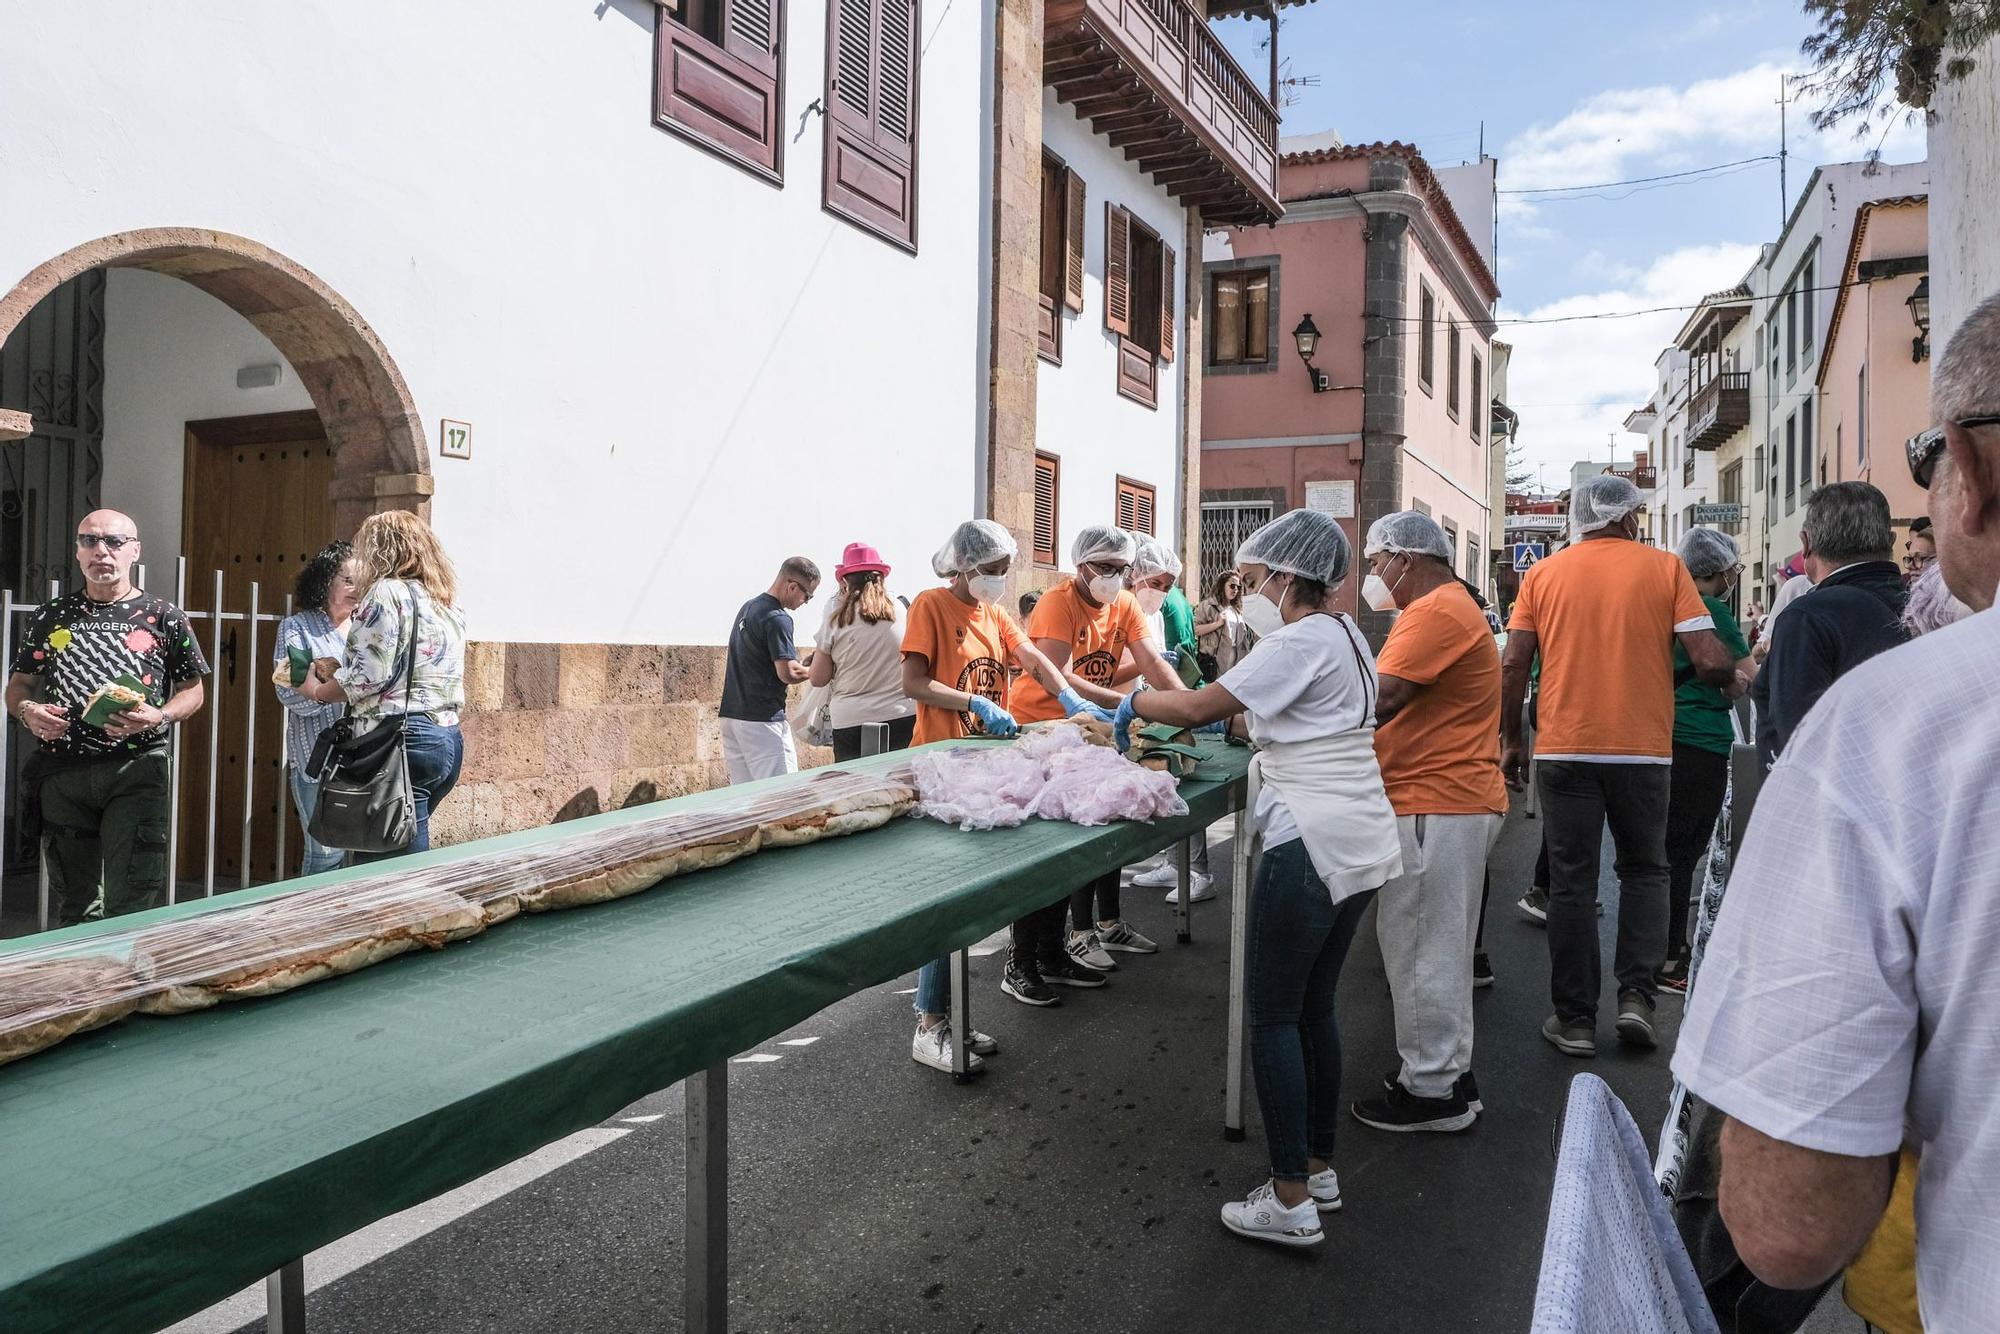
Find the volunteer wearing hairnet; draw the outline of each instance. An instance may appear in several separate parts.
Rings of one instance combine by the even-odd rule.
[[[934,572],[949,583],[920,593],[910,607],[902,647],[903,692],[919,706],[912,744],[980,736],[1009,737],[1019,730],[1009,711],[1009,662],[1016,663],[1048,691],[1065,692],[1068,686],[1055,666],[1030,642],[1001,603],[1017,546],[1008,530],[993,520],[972,520],[960,525],[933,558]],[[952,1070],[954,1037],[947,1022],[949,1006],[947,960],[928,962],[919,972],[914,1005],[919,1019],[911,1053],[916,1062],[944,1071]],[[968,1065],[978,1066],[980,1053],[994,1050],[992,1039],[970,1032]]]
[[[1038,603],[1028,626],[1029,638],[1067,680],[1060,696],[1026,680],[1016,689],[1012,712],[1023,722],[1051,720],[1082,712],[1107,720],[1123,698],[1111,685],[1119,662],[1129,652],[1152,686],[1180,690],[1183,683],[1149,638],[1137,602],[1125,585],[1138,546],[1133,535],[1113,526],[1087,526],[1076,536],[1071,553],[1076,572],[1050,589]],[[1058,902],[1015,923],[1015,946],[1003,971],[1002,991],[1031,1006],[1052,1004],[1057,996],[1051,986],[1096,987],[1117,964],[1109,952],[1152,953],[1158,946],[1121,919],[1120,874],[1114,869],[1077,887],[1066,902]]]
[[[1402,869],[1378,895],[1377,928],[1391,995],[1400,1068],[1381,1095],[1353,1103],[1355,1118],[1377,1129],[1401,1132],[1453,1132],[1471,1127],[1481,1108],[1473,1073],[1473,968],[1487,858],[1503,824],[1508,802],[1499,768],[1500,658],[1478,602],[1452,569],[1453,543],[1430,516],[1407,510],[1378,518],[1368,531],[1363,599],[1376,612],[1398,611],[1378,660],[1375,751],[1399,833]]]
[[[1661,985],[1679,991],[1686,990],[1690,949],[1688,930],[1691,897],[1696,894],[1695,868],[1706,849],[1725,794],[1733,735],[1732,702],[1744,693],[1755,672],[1748,642],[1727,601],[1743,570],[1736,539],[1715,529],[1693,528],[1682,537],[1677,550],[1714,622],[1715,633],[1735,661],[1736,679],[1722,690],[1699,679],[1684,649],[1676,643],[1673,656],[1674,718],[1665,850],[1669,869],[1669,917],[1665,962],[1658,975]]]
[[[1141,611],[1147,613],[1149,629],[1183,682],[1195,687],[1203,683],[1197,666],[1193,611],[1178,583],[1185,567],[1172,548],[1156,537],[1140,537],[1129,578]],[[1177,859],[1168,850],[1147,861],[1131,880],[1135,887],[1165,890],[1169,903],[1179,899]],[[1215,896],[1206,835],[1190,836],[1190,903],[1212,900]],[[1128,665],[1118,674],[1120,683],[1138,675],[1136,665]]]
[[[1715,633],[1713,617],[1678,558],[1638,542],[1641,496],[1630,480],[1605,473],[1588,479],[1571,491],[1572,545],[1535,564],[1523,578],[1503,659],[1502,770],[1510,787],[1521,787],[1527,771],[1522,715],[1531,663],[1541,657],[1534,769],[1549,858],[1548,927],[1553,1011],[1542,1027],[1543,1037],[1569,1056],[1594,1057],[1602,969],[1595,909],[1602,837],[1608,822],[1615,846],[1620,893],[1614,966],[1618,994],[1617,1035],[1630,1046],[1653,1048],[1658,969],[1666,953],[1668,918],[1666,815],[1673,750],[1674,645],[1685,648],[1697,679],[1722,688],[1735,680],[1734,658]]]
[[[1269,1148],[1272,1179],[1221,1210],[1223,1224],[1238,1235],[1288,1246],[1311,1246],[1323,1239],[1318,1215],[1340,1208],[1339,1184],[1331,1163],[1340,1109],[1341,1053],[1334,998],[1340,969],[1365,906],[1378,888],[1403,870],[1398,833],[1372,745],[1377,693],[1375,666],[1366,641],[1352,620],[1332,607],[1333,592],[1349,574],[1351,548],[1336,519],[1317,511],[1292,510],[1259,529],[1241,545],[1237,562],[1248,590],[1243,613],[1261,639],[1219,682],[1192,692],[1139,692],[1119,708],[1120,726],[1149,721],[1202,726],[1239,714],[1257,750],[1250,769],[1251,813],[1262,846],[1248,911],[1246,989],[1254,1076]]]

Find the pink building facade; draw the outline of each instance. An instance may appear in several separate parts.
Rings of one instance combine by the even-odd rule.
[[[1923,195],[1864,203],[1857,217],[1817,379],[1820,440],[1824,441],[1823,474],[1817,481],[1864,480],[1885,493],[1898,531],[1898,553],[1910,522],[1926,512],[1926,495],[1908,475],[1904,443],[1929,425],[1929,364],[1917,358],[1914,343],[1918,331],[1908,302],[1928,270],[1928,204]]]
[[[1413,147],[1394,143],[1293,152],[1282,157],[1278,182],[1286,213],[1276,225],[1211,233],[1203,259],[1207,320],[1203,359],[1201,492],[1205,568],[1226,564],[1243,529],[1290,508],[1317,507],[1335,514],[1358,544],[1372,518],[1398,509],[1424,509],[1453,537],[1456,572],[1490,590],[1492,309],[1498,294],[1490,269],[1435,174]],[[1343,591],[1344,602],[1378,636],[1388,623],[1357,607],[1358,576]],[[1301,362],[1295,334],[1308,319],[1319,335],[1309,368]]]

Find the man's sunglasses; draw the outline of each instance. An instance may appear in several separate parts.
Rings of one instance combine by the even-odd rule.
[[[1906,444],[1908,466],[1913,479],[1919,487],[1928,490],[1936,464],[1945,447],[1945,435],[1943,427],[1933,427],[1910,438]],[[1969,430],[1980,427],[2000,425],[2000,415],[1981,415],[1962,419],[1955,423],[1959,428]]]
[[[122,535],[81,533],[76,536],[76,546],[80,549],[89,549],[100,545],[114,552],[121,550],[128,544],[137,541],[137,537]]]

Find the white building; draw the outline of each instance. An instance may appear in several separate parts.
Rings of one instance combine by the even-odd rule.
[[[1927,153],[1932,175],[1929,208],[1929,288],[1932,347],[1941,352],[1962,320],[1982,300],[2000,290],[2000,229],[1993,226],[1992,205],[2000,186],[2000,36],[1995,36],[1967,54],[1973,65],[1964,78],[1942,80],[1930,103]]]

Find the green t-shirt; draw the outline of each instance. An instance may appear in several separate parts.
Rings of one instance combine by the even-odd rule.
[[[1177,584],[1168,589],[1161,611],[1166,641],[1165,648],[1177,651],[1191,651],[1196,642],[1193,611],[1190,603]]]
[[[1678,685],[1675,694],[1675,717],[1673,737],[1674,742],[1728,755],[1735,737],[1731,716],[1733,705],[1718,688],[1694,679]],[[1727,604],[1714,597],[1702,598],[1714,620],[1716,632],[1734,660],[1749,656],[1750,650],[1737,621]],[[1680,682],[1693,665],[1684,649],[1676,640],[1673,657],[1675,679]]]

